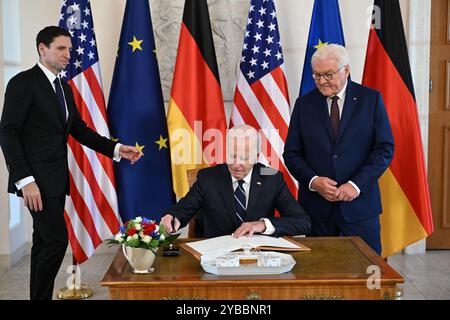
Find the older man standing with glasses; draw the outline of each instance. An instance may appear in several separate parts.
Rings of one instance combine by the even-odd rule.
[[[382,212],[378,179],[388,167],[393,157],[394,149],[394,142],[388,117],[380,93],[349,80],[350,69],[348,53],[343,46],[332,44],[321,47],[316,51],[311,60],[316,89],[297,99],[291,119],[283,156],[288,169],[299,182],[299,201],[306,210],[311,219],[313,236],[360,236],[376,253],[381,254],[380,224],[379,216]]]

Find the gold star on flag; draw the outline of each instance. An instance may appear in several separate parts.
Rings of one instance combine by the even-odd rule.
[[[314,47],[314,48],[319,49],[324,46],[325,46],[329,44],[328,42],[323,43],[319,38],[319,43],[315,46]]]
[[[141,152],[143,156],[145,154],[141,151],[144,149],[145,145],[141,146],[136,142],[135,147],[137,147]]]
[[[132,46],[132,52],[133,52],[138,49],[142,51],[141,44],[144,41],[142,40],[137,40],[135,36],[133,36],[133,40],[132,42],[128,42],[129,45]]]
[[[166,144],[168,139],[166,138],[164,139],[160,134],[160,139],[157,141],[154,142],[159,145],[159,150],[163,149],[161,148],[166,148],[167,150],[167,144]]]

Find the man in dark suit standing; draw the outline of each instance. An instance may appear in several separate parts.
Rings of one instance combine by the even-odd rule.
[[[276,236],[307,234],[310,230],[310,221],[303,209],[291,194],[284,180],[281,172],[256,162],[258,157],[259,147],[258,132],[252,127],[245,125],[231,128],[227,134],[227,163],[203,169],[198,172],[197,179],[187,195],[169,210],[170,213],[162,217],[161,221],[169,232],[173,232],[184,226],[202,209],[204,236],[208,238],[232,234],[236,237],[247,235],[251,236],[255,233]],[[279,211],[281,217],[274,217],[275,210]]]
[[[11,79],[6,89],[4,106],[0,124],[0,144],[4,154],[9,174],[8,192],[23,196],[25,206],[29,207],[33,220],[33,245],[31,254],[30,299],[52,299],[54,281],[65,254],[68,242],[68,235],[64,218],[65,197],[69,194],[69,172],[67,158],[67,142],[69,134],[81,143],[117,161],[122,157],[129,159],[133,163],[142,156],[138,148],[119,144],[101,136],[86,126],[77,109],[71,89],[66,82],[60,80],[59,74],[67,65],[72,47],[70,33],[62,28],[49,26],[39,32],[36,39],[39,61],[33,68],[20,73]]]
[[[299,200],[311,218],[313,236],[359,236],[379,254],[381,254],[380,226],[379,217],[382,211],[378,179],[388,167],[393,157],[394,143],[388,117],[380,93],[376,91],[347,80],[350,74],[348,53],[343,46],[331,44],[317,50],[311,60],[314,78],[317,88],[304,96],[297,99],[291,119],[283,156],[288,169],[299,182]]]

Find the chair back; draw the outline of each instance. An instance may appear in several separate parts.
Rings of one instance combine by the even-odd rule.
[[[190,238],[194,238],[203,237],[203,231],[201,215],[202,214],[201,210],[189,221],[188,236]],[[187,171],[187,177],[189,185],[190,189],[196,181],[197,179],[197,175],[198,171],[202,168],[194,168],[196,169],[191,169]]]

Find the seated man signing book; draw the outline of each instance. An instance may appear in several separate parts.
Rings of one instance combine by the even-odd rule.
[[[168,232],[174,232],[188,224],[191,219],[202,209],[204,236],[208,238],[233,234],[235,238],[245,235],[251,236],[256,233],[275,236],[296,235],[306,234],[310,232],[310,220],[301,206],[291,194],[284,180],[281,172],[263,165],[257,162],[260,145],[258,133],[253,127],[245,125],[232,128],[228,130],[226,143],[227,163],[203,169],[198,172],[196,181],[186,196],[170,209],[168,214],[162,217],[161,221],[165,226]],[[275,210],[279,212],[280,217],[275,217]]]

